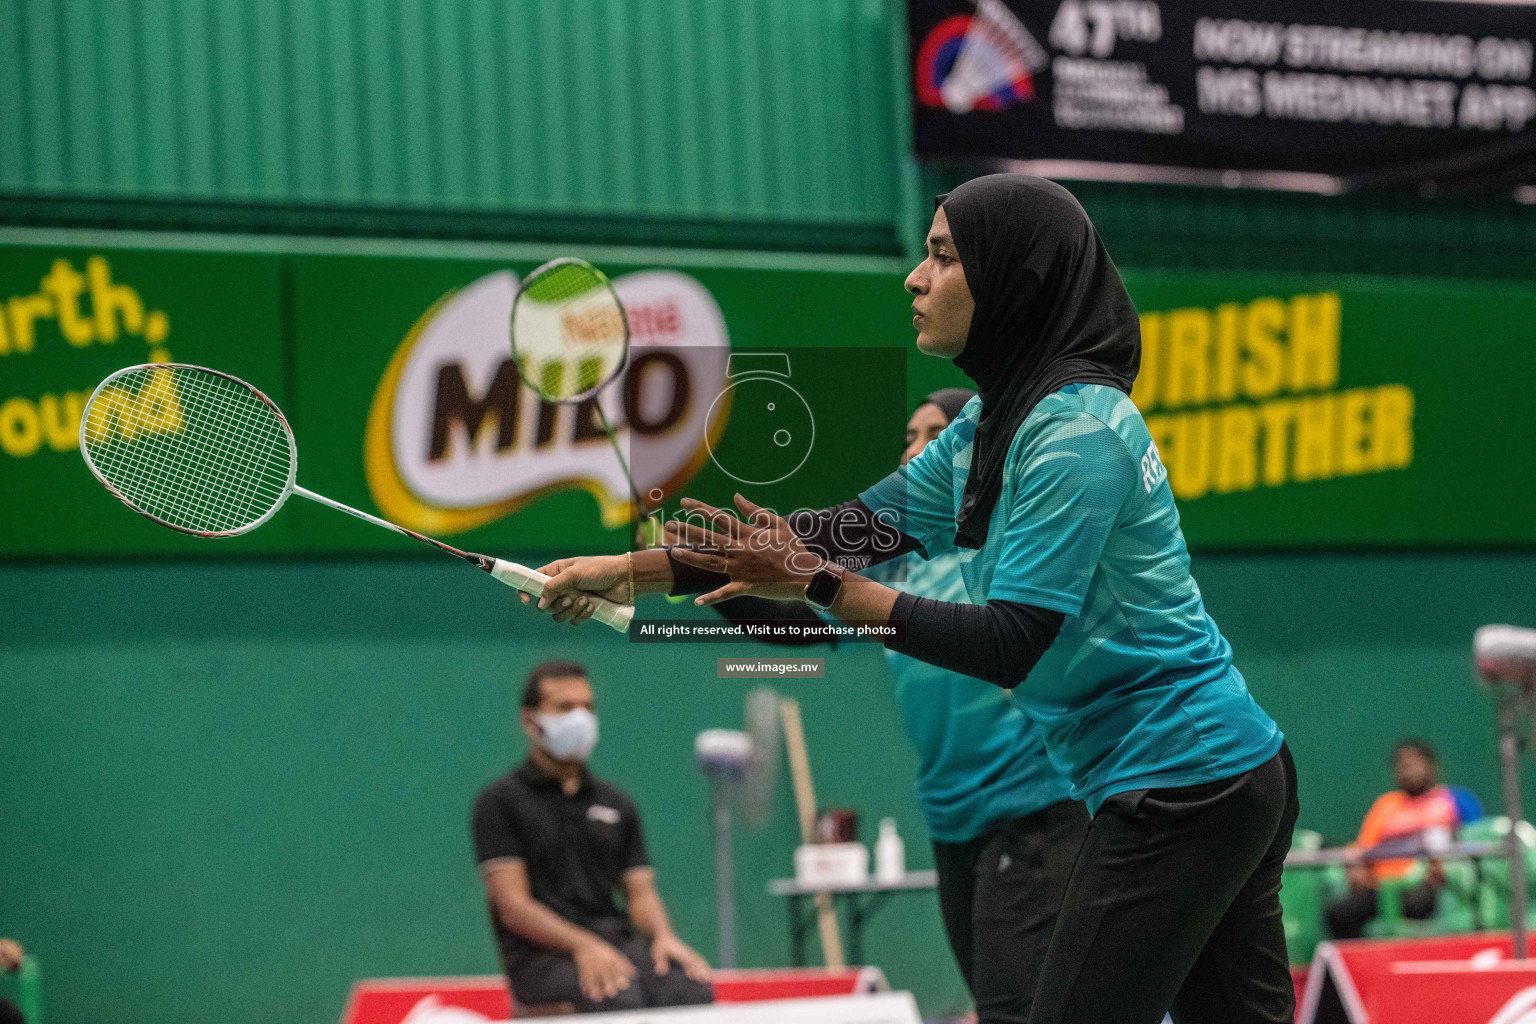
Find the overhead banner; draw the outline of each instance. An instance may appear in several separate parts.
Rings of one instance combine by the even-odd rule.
[[[1516,186],[1536,164],[1536,91],[1532,87],[1536,8],[1526,4],[1383,0],[1347,4],[1306,0],[1277,5],[1259,0],[908,0],[916,146],[920,155],[1017,160],[1036,173],[1065,177],[1153,180],[1335,192],[1412,183],[1427,194],[1443,188]]]
[[[288,403],[279,259],[269,256],[107,249],[0,247],[0,555],[202,553],[248,553],[292,550],[297,540],[292,521],[281,517],[249,536],[202,543],[138,517],[110,496],[87,471],[79,452],[80,412],[98,383],[116,368],[154,361],[178,361],[212,366],[254,382],[281,406]]]
[[[296,433],[300,485],[487,554],[622,549],[633,535],[633,497],[671,508],[682,493],[725,505],[736,491],[781,513],[847,500],[896,466],[907,415],[924,393],[964,381],[947,361],[915,354],[902,274],[832,269],[606,264],[628,311],[633,337],[627,371],[597,399],[628,458],[633,491],[593,404],[550,406],[520,384],[507,347],[507,316],[516,284],[535,261],[348,255],[284,255],[4,246],[0,260],[0,557],[173,554],[181,556],[414,552],[409,541],[299,499],[249,536],[218,541],[185,537],[132,514],[91,478],[78,453],[79,413],[96,382],[121,365],[170,359],[226,369],[265,390],[286,412]],[[1456,281],[1130,270],[1125,280],[1141,314],[1144,359],[1134,392],[1160,456],[1191,546],[1204,549],[1536,543],[1536,431],[1529,430],[1529,382],[1536,378],[1536,287]]]
[[[517,283],[540,262],[365,256],[256,256],[195,252],[0,246],[0,556],[174,554],[201,557],[276,553],[411,552],[410,542],[297,497],[249,535],[212,540],[187,537],[131,513],[90,476],[77,449],[81,411],[96,384],[115,368],[156,360],[201,364],[242,377],[273,398],[294,428],[300,486],[468,548],[492,553],[623,550],[634,536],[635,491],[650,513],[683,493],[722,505],[738,490],[784,512],[831,504],[890,471],[900,453],[912,389],[941,387],[956,376],[945,363],[908,370],[910,311],[898,277],[889,273],[604,264],[628,313],[632,339],[625,372],[592,401],[567,406],[544,402],[521,382],[510,352],[508,318]],[[611,442],[597,413],[599,404],[617,433]]]
[[[587,403],[558,405],[543,402],[517,377],[507,324],[517,281],[536,264],[395,257],[304,256],[293,259],[296,403],[302,482],[406,525],[480,551],[623,549],[632,541],[635,497],[650,514],[685,494],[720,505],[741,491],[782,512],[836,503],[851,480],[876,480],[898,457],[909,402],[907,301],[894,274],[604,264],[627,313],[632,336],[628,362],[621,376]],[[297,508],[304,543],[328,550],[397,550],[396,541],[321,508]],[[613,423],[634,487],[601,425]],[[742,472],[743,466],[780,465],[767,476]]]
[[[1144,413],[1193,546],[1250,548],[1394,543],[1425,546],[1536,541],[1526,508],[1536,495],[1536,432],[1524,427],[1524,382],[1536,379],[1536,293],[1529,288],[1450,282],[1133,272],[1126,279],[1142,317],[1142,366],[1132,397]]]

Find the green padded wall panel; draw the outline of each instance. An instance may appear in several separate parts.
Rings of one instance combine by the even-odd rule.
[[[0,0],[0,192],[23,195],[559,214],[891,225],[897,206],[897,123],[889,2],[875,0],[328,0]]]

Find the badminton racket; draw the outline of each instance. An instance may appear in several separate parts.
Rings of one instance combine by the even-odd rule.
[[[174,530],[199,537],[230,537],[250,532],[270,520],[291,494],[295,494],[459,557],[522,592],[538,596],[550,578],[517,563],[461,550],[296,485],[297,449],[290,426],[276,404],[251,384],[220,371],[184,364],[144,364],[111,373],[94,391],[82,412],[80,448],[88,468],[109,491],[137,513]],[[595,597],[595,617],[618,631],[627,630],[634,608]]]
[[[522,281],[514,300],[510,318],[511,347],[514,360],[525,383],[544,400],[556,403],[580,403],[592,398],[621,372],[627,360],[630,331],[626,312],[609,278],[593,265],[575,257],[562,257],[539,266]],[[638,522],[648,515],[613,427],[599,401],[592,403],[628,483]]]

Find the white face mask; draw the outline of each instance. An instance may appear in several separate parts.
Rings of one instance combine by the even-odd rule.
[[[536,713],[534,717],[541,730],[540,746],[557,759],[564,761],[584,761],[590,756],[599,738],[598,719],[592,712],[583,708],[578,708],[563,714]]]

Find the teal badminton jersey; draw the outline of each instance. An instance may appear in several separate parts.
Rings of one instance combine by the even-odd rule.
[[[1236,775],[1270,759],[1282,743],[1280,730],[1251,697],[1227,643],[1202,605],[1164,469],[1140,414],[1127,395],[1103,385],[1069,385],[1039,402],[1009,445],[1006,477],[981,550],[955,548],[955,523],[969,469],[980,401],[976,398],[916,459],[859,496],[922,545],[929,558],[957,549],[970,600],[1007,600],[1059,611],[1066,617],[1058,637],[1014,693],[1043,731],[1051,761],[1093,813],[1110,794],[1129,790],[1193,785]]]
[[[956,844],[974,839],[1001,821],[1022,817],[1069,797],[1069,786],[1048,760],[1042,730],[1022,712],[1009,693],[996,686],[887,650],[906,730],[921,759],[915,792],[934,840]],[[913,595],[949,602],[968,602],[966,585],[961,576],[957,550],[926,561],[914,553],[875,567],[867,574]]]

